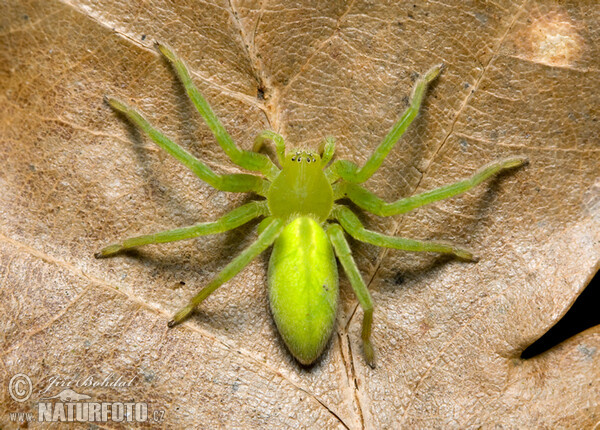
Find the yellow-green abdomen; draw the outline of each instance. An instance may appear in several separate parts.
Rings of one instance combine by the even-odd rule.
[[[321,226],[311,217],[303,216],[295,219],[286,226],[276,241],[270,259],[268,278],[270,306],[279,331],[291,353],[303,364],[309,364],[318,358],[326,345],[335,324],[338,298],[338,273],[333,250],[327,235]]]

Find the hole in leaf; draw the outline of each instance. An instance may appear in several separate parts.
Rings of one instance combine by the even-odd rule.
[[[261,84],[257,89],[257,98],[262,101],[266,100],[265,99],[265,89]]]
[[[540,338],[522,352],[521,358],[526,359],[534,357],[552,348],[567,339],[589,328],[600,324],[600,314],[598,311],[598,303],[600,303],[600,272],[598,272],[589,284],[576,300],[567,313],[547,332]]]

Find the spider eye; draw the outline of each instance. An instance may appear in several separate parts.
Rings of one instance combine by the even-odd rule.
[[[293,161],[295,161],[296,157],[297,156],[294,156],[290,159]]]
[[[308,156],[307,158],[307,163],[310,163],[311,161],[311,160]]]

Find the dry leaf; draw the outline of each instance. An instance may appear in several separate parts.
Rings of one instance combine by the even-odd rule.
[[[34,412],[49,380],[117,375],[134,380],[129,388],[76,388],[97,401],[147,401],[151,413],[164,410],[164,428],[492,428],[593,428],[600,420],[600,327],[591,328],[536,358],[522,360],[519,353],[560,319],[597,269],[600,253],[599,43],[600,8],[593,2],[500,1],[496,2],[279,2],[136,2],[76,0],[9,0],[0,5],[0,160],[0,260],[2,335],[0,367],[2,427],[12,427],[10,412]],[[250,197],[218,192],[201,182],[102,102],[104,94],[115,95],[141,110],[159,128],[221,173],[235,171],[186,97],[175,75],[152,47],[154,39],[167,43],[189,64],[193,78],[237,142],[247,149],[258,132],[269,127],[285,135],[289,147],[315,147],[326,134],[338,137],[337,156],[362,163],[403,111],[416,74],[443,60],[448,67],[428,93],[420,115],[367,186],[389,201],[463,178],[488,161],[523,153],[532,164],[456,197],[389,220],[361,214],[370,228],[410,237],[444,239],[471,246],[482,257],[477,265],[431,255],[390,251],[352,242],[356,257],[376,304],[373,340],[379,357],[375,371],[364,364],[359,345],[361,311],[344,277],[337,331],[321,360],[310,369],[299,367],[281,343],[268,311],[265,283],[267,256],[261,257],[213,295],[185,325],[167,330],[168,317],[255,237],[256,223],[229,233],[191,241],[142,248],[137,252],[105,260],[93,260],[92,253],[115,239],[215,219]],[[28,375],[35,391],[25,403],[14,402],[6,387],[17,372]]]

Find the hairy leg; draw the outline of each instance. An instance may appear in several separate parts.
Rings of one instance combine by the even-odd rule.
[[[251,202],[237,208],[226,214],[214,222],[203,223],[188,227],[181,228],[130,238],[118,243],[112,244],[104,248],[95,254],[96,259],[111,256],[121,251],[144,245],[169,242],[194,238],[199,236],[220,233],[236,228],[244,224],[257,217],[268,214],[268,209],[265,201]]]
[[[410,251],[436,252],[454,255],[462,259],[472,261],[476,260],[472,252],[466,249],[457,247],[449,243],[429,241],[423,241],[399,237],[390,236],[365,229],[359,219],[349,208],[339,205],[335,205],[332,214],[334,219],[338,220],[341,226],[354,238],[361,241],[378,246]]]
[[[351,183],[363,183],[373,175],[378,169],[385,158],[402,135],[417,115],[421,105],[425,91],[429,83],[433,81],[441,72],[444,65],[440,64],[433,67],[424,75],[418,79],[412,91],[409,106],[366,162],[363,167],[359,168],[356,164],[345,160],[339,160],[333,163],[327,170],[326,174],[334,181],[340,177]]]
[[[401,214],[430,203],[445,199],[465,192],[478,185],[487,179],[505,170],[522,166],[528,161],[523,157],[516,157],[494,162],[487,165],[478,170],[471,178],[448,185],[394,202],[388,203],[382,200],[374,194],[358,184],[343,183],[337,187],[338,191],[336,196],[347,197],[359,207],[374,214],[382,216],[387,216]]]
[[[213,172],[209,167],[172,141],[159,131],[152,126],[140,113],[121,102],[113,98],[107,97],[106,99],[110,106],[123,114],[132,122],[145,132],[160,147],[166,151],[187,167],[201,179],[218,190],[236,192],[248,192],[252,191],[264,196],[268,188],[268,182],[257,176],[246,174],[237,174],[219,175]]]
[[[179,310],[168,324],[170,328],[181,322],[189,316],[196,307],[221,285],[229,280],[238,273],[257,256],[273,243],[283,229],[284,225],[284,221],[273,217],[270,222],[258,237],[257,240],[243,251],[233,260],[208,284],[195,296],[194,296],[186,306]]]
[[[349,245],[344,236],[344,232],[340,226],[336,224],[330,224],[327,229],[327,233],[333,245],[335,252],[347,275],[353,289],[363,310],[363,320],[361,337],[363,342],[363,349],[367,363],[372,367],[375,367],[374,352],[370,339],[372,325],[373,311],[373,305],[371,297],[353,258],[351,252]]]
[[[173,66],[189,97],[215,136],[218,143],[233,162],[237,165],[248,170],[262,172],[267,178],[272,179],[276,176],[278,169],[267,156],[250,151],[243,150],[237,147],[233,140],[212,110],[210,106],[196,87],[191,79],[188,71],[184,63],[168,48],[164,45],[157,43],[157,47],[163,55]]]
[[[319,149],[319,153],[321,157],[321,163],[324,168],[331,160],[334,154],[335,150],[335,140],[333,137],[329,136],[320,144]]]

